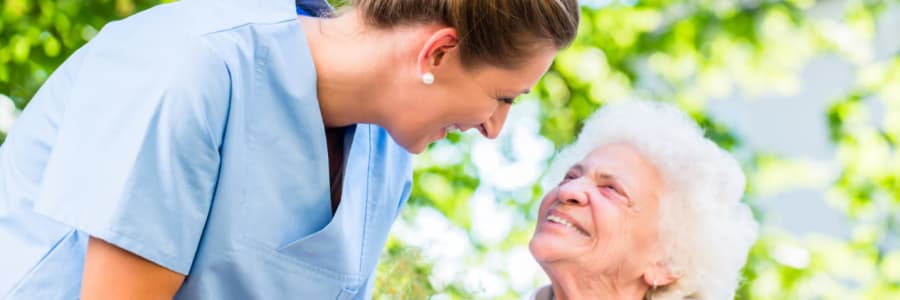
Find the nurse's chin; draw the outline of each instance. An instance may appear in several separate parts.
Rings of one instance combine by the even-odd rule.
[[[426,150],[429,145],[436,141],[431,139],[431,137],[423,136],[408,132],[404,132],[395,128],[383,127],[394,142],[411,154],[420,154]]]
[[[418,141],[411,143],[404,143],[401,141],[397,141],[397,143],[407,151],[412,154],[420,154],[426,150],[427,148],[432,142],[426,141]]]
[[[431,144],[436,142],[442,139],[444,137],[437,138],[433,136],[429,136],[416,139],[404,140],[397,140],[398,144],[409,152],[413,154],[420,154],[426,150]]]

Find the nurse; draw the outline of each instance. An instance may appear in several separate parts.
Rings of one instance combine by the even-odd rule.
[[[296,13],[329,14],[327,4],[314,1],[188,0],[155,7],[104,27],[98,35],[69,58],[44,84],[11,130],[0,150],[0,299],[370,299],[374,269],[390,227],[411,190],[411,153],[418,153],[451,130],[477,130],[490,139],[498,136],[515,96],[528,91],[546,71],[557,51],[572,42],[579,19],[576,0],[352,0],[348,11],[335,18],[298,17]]]

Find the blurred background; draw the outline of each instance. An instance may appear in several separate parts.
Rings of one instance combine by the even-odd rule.
[[[675,103],[705,127],[707,135],[740,159],[748,178],[746,198],[761,225],[760,237],[751,252],[736,299],[900,299],[900,32],[900,1],[833,0],[647,1],[581,0],[583,20],[575,45],[561,53],[537,87],[515,105],[502,136],[489,142],[472,133],[453,134],[416,157],[414,190],[408,204],[395,226],[379,267],[375,299],[521,299],[548,281],[527,250],[539,201],[544,192],[539,185],[544,169],[560,148],[573,141],[584,119],[606,102],[635,97]],[[0,140],[40,85],[68,55],[92,38],[106,23],[160,3],[141,0],[0,0]],[[347,1],[331,1],[337,7]]]

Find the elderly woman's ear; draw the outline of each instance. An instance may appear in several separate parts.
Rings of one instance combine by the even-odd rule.
[[[660,261],[647,267],[647,271],[643,275],[643,279],[646,284],[651,288],[655,288],[668,285],[674,282],[679,277],[670,272],[669,269],[665,263]]]

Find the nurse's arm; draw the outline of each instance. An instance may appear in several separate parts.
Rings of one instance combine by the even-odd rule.
[[[185,276],[158,265],[150,261],[97,238],[91,237],[88,244],[82,281],[81,298],[86,300],[99,299],[172,299],[180,287]]]

